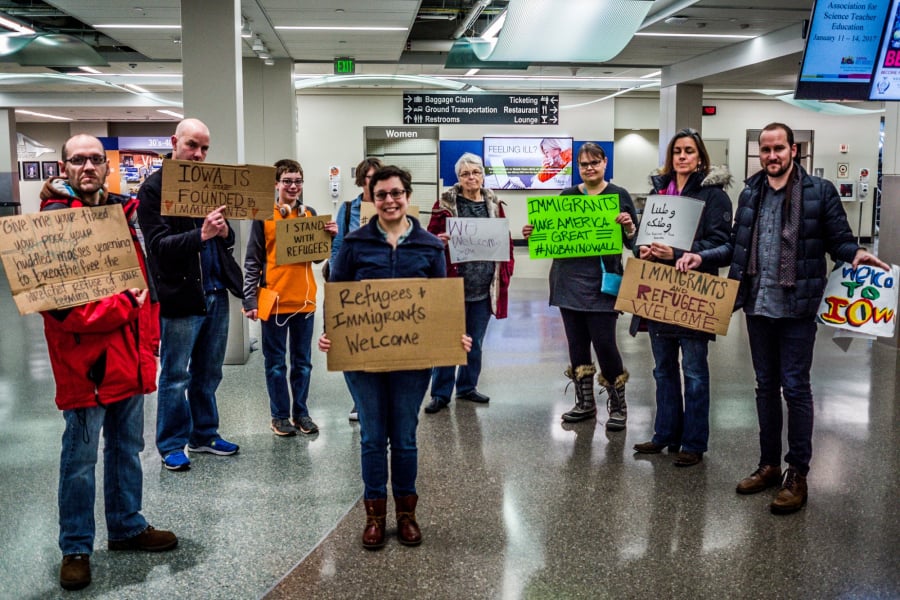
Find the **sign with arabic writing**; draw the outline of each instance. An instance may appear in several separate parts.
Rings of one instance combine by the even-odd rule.
[[[637,246],[648,245],[654,242],[660,243],[683,250],[690,250],[693,242],[694,238],[705,203],[700,200],[684,196],[658,195],[651,195],[647,198],[636,242]]]

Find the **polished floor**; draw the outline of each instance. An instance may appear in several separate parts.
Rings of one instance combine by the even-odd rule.
[[[242,446],[234,457],[195,456],[189,473],[163,470],[153,444],[155,395],[148,396],[145,412],[144,513],[155,527],[173,529],[181,538],[178,550],[158,555],[107,551],[102,506],[98,501],[93,584],[81,592],[63,592],[58,585],[56,487],[62,419],[53,402],[53,386],[39,316],[19,317],[3,276],[0,286],[0,547],[0,598],[326,598],[545,599],[606,598],[900,598],[900,419],[896,348],[856,339],[845,353],[820,327],[813,371],[816,417],[809,505],[796,515],[777,517],[766,509],[775,492],[743,497],[734,493],[735,482],[755,469],[758,454],[752,376],[743,321],[735,317],[729,334],[711,346],[712,394],[710,451],[699,466],[677,470],[668,455],[636,456],[630,448],[651,436],[653,412],[652,359],[646,337],[628,338],[626,318],[620,319],[620,346],[632,377],[628,387],[629,419],[626,432],[606,433],[602,420],[564,426],[558,418],[575,400],[562,375],[567,360],[559,313],[546,305],[546,278],[523,257],[511,291],[510,319],[489,325],[481,390],[493,398],[488,406],[455,401],[447,411],[420,417],[419,519],[425,542],[416,549],[399,545],[393,535],[393,516],[389,514],[389,542],[381,552],[367,552],[358,544],[364,518],[360,497],[358,426],[346,420],[350,404],[342,376],[325,371],[323,357],[315,351],[310,410],[322,431],[317,435],[277,439],[269,430],[261,353],[253,352],[247,365],[228,367],[219,393],[222,433]]]

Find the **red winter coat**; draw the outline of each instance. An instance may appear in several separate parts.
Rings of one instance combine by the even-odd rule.
[[[74,308],[42,312],[50,360],[56,384],[56,404],[61,411],[114,403],[135,395],[156,391],[156,362],[152,345],[153,322],[149,296],[140,308],[134,296],[127,291]],[[41,211],[85,206],[61,180],[50,180],[42,191]],[[143,253],[131,224],[137,204],[121,196],[107,195],[106,204],[116,203],[122,205],[127,217],[142,271],[147,276]]]

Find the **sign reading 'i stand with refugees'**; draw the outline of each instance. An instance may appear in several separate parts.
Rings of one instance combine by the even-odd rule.
[[[424,92],[419,91],[403,93],[403,124],[490,124],[559,125],[559,96],[554,94],[475,94]]]

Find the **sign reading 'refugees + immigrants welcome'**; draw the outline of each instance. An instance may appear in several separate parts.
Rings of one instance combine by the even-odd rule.
[[[528,198],[528,221],[533,227],[533,232],[528,239],[530,259],[559,258],[616,254],[622,253],[622,241],[621,226],[614,221],[619,212],[619,198],[617,194],[587,196],[553,196]]]
[[[130,288],[143,289],[147,287],[121,205],[117,204],[97,207],[64,209],[25,215],[0,218],[0,253],[14,299],[21,315],[40,311],[73,307],[106,297]]]
[[[202,218],[215,209],[224,205],[226,218],[235,219],[263,220],[271,216],[274,197],[275,167],[251,165],[226,165],[189,161],[165,160],[162,169],[161,214],[171,216],[184,216]]]
[[[738,281],[695,271],[681,272],[667,265],[631,258],[627,262],[615,309],[660,322],[673,324],[713,334],[726,335],[728,329],[739,285]]]
[[[325,329],[332,344],[326,358],[329,371],[348,370],[379,371],[404,370],[466,364],[466,354],[460,342],[465,328],[463,284],[461,278],[417,279],[385,279],[330,283],[325,284]]]

